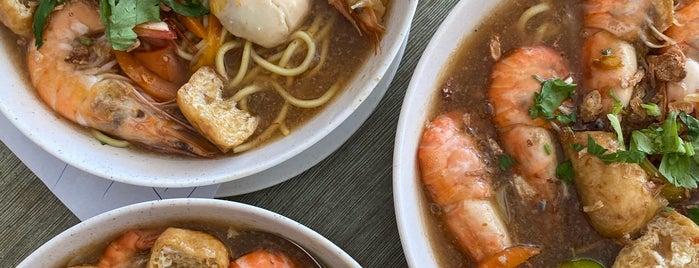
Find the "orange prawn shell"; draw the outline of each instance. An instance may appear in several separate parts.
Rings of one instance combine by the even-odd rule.
[[[534,126],[548,127],[548,123],[540,118],[532,119],[528,113],[529,108],[534,102],[534,94],[541,91],[541,83],[532,76],[536,76],[544,80],[554,78],[564,78],[570,75],[566,62],[558,52],[550,48],[541,46],[517,48],[495,64],[490,75],[491,82],[488,92],[489,98],[494,108],[493,122],[500,128],[507,128],[519,124]]]
[[[649,11],[651,7],[651,0],[586,0],[583,4],[584,16],[583,23],[585,28],[589,30],[594,29],[607,31],[622,39],[629,41],[636,39],[640,35],[642,26],[649,17]]]
[[[436,117],[427,127],[422,136],[418,150],[418,155],[422,180],[427,190],[431,195],[435,203],[441,206],[448,205],[462,200],[473,199],[483,199],[492,195],[489,179],[485,179],[486,172],[485,166],[482,162],[480,156],[476,154],[475,144],[472,139],[463,138],[463,125],[461,114],[456,111]],[[456,171],[465,169],[469,170],[460,176],[453,176]]]

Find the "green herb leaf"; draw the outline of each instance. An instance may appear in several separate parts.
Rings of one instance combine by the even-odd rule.
[[[699,167],[695,161],[689,156],[676,153],[667,153],[669,154],[664,154],[658,169],[669,182],[678,187],[691,188],[697,188],[697,175],[699,171]]]
[[[622,130],[619,119],[617,115],[618,114],[608,114],[607,116],[613,129],[615,130],[619,144],[620,147],[625,149],[625,145]]]
[[[651,116],[659,116],[661,113],[660,109],[658,105],[654,103],[643,103],[645,104],[641,104],[641,107],[645,109],[647,114]]]
[[[681,120],[687,127],[688,132],[687,137],[689,141],[699,141],[699,120],[698,120],[690,115],[689,115],[684,112],[680,112],[679,116]]]
[[[552,150],[549,144],[544,144],[544,149],[547,155],[551,155],[552,151]]]
[[[163,0],[162,2],[173,9],[175,12],[185,16],[190,16],[197,17],[205,15],[209,13],[209,10],[200,3],[200,1],[192,0],[185,0],[182,4],[176,1],[172,0]]]
[[[567,160],[559,164],[556,169],[556,175],[559,179],[564,181],[570,183],[573,181],[575,175],[571,160]]]
[[[542,118],[547,120],[551,120],[556,118],[555,112],[564,100],[573,96],[576,86],[578,85],[569,83],[557,78],[555,79],[550,79],[543,82],[541,92],[536,92],[534,95],[534,104],[531,105],[529,109],[529,113],[532,118]]]
[[[138,36],[132,29],[139,24],[149,22],[160,22],[160,0],[106,0],[107,6],[101,6],[102,10],[109,10],[104,14],[109,14],[108,16],[104,15],[103,20],[107,29],[107,37],[111,44],[113,49],[118,50],[126,50],[133,45]],[[102,5],[106,2],[103,0]]]
[[[612,109],[612,114],[619,114],[623,110],[623,106],[620,100],[610,88],[609,93],[609,95],[614,99],[614,103]]]
[[[35,44],[38,49],[43,45],[43,32],[48,19],[49,14],[51,13],[57,4],[63,2],[58,0],[40,0],[37,8],[34,14],[33,23],[33,32],[35,39]]]
[[[645,153],[638,151],[629,151],[619,150],[613,153],[605,154],[608,150],[597,144],[592,137],[588,134],[588,145],[587,152],[598,157],[600,159],[607,164],[616,162],[633,163],[641,163],[645,158]]]
[[[517,161],[507,155],[503,154],[500,159],[499,166],[500,170],[505,171],[509,170],[513,164],[514,165],[516,162]]]
[[[699,225],[699,208],[690,208],[688,209],[687,210],[687,217],[692,220],[695,224]]]
[[[570,149],[576,152],[582,151],[581,150],[585,147],[582,144],[574,143],[569,145]]]

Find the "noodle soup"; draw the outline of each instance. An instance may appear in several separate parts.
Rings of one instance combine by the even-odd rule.
[[[3,22],[16,33],[20,43],[29,43],[27,58],[30,80],[42,100],[53,110],[65,118],[91,130],[94,136],[103,143],[119,147],[138,147],[151,151],[205,157],[243,152],[288,134],[306,123],[344,91],[368,59],[381,49],[379,43],[384,31],[384,17],[388,3],[370,0],[376,25],[369,29],[357,22],[357,11],[343,4],[335,6],[319,1],[297,0],[306,3],[305,10],[281,10],[299,18],[295,25],[287,25],[289,33],[273,45],[254,43],[263,41],[244,39],[231,34],[228,28],[239,25],[217,17],[228,17],[228,12],[245,12],[269,14],[266,10],[280,7],[244,4],[241,11],[220,10],[208,15],[208,7],[193,3],[181,6],[138,7],[132,12],[157,14],[136,23],[132,29],[114,21],[121,21],[120,16],[130,16],[117,6],[88,0],[73,0],[60,4],[54,12],[49,3],[42,3],[34,20],[37,27],[46,27],[31,35],[21,29],[33,26]],[[21,14],[27,8],[30,15],[37,7],[33,4],[5,7],[9,15]],[[216,82],[207,84],[195,75],[203,67],[213,68],[206,74]],[[177,95],[181,87],[190,89],[197,95],[185,100]],[[65,24],[82,24],[85,28],[63,31]],[[267,22],[263,17],[245,22],[251,24]],[[277,34],[262,32],[250,38]],[[224,6],[227,1],[211,1]],[[82,14],[78,19],[68,14]],[[22,23],[32,20],[23,17]]]

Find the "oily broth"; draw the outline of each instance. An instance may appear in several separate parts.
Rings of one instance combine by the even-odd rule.
[[[294,79],[293,84],[284,87],[289,93],[299,99],[314,99],[320,97],[337,81],[341,83],[340,88],[326,104],[316,108],[301,108],[290,106],[285,122],[291,131],[301,127],[332,103],[338,95],[343,94],[347,89],[348,82],[357,75],[358,70],[374,55],[374,50],[370,39],[364,36],[360,36],[356,28],[326,1],[314,1],[312,10],[305,24],[310,24],[315,16],[334,17],[335,21],[331,33],[330,41],[327,58],[323,67],[317,75]],[[248,104],[254,116],[260,118],[260,124],[248,141],[252,140],[269,126],[278,114],[284,101],[273,89],[251,95]],[[17,70],[22,70],[23,84],[40,100],[33,87],[27,72],[26,53],[26,40],[21,40],[5,27],[0,27],[2,39],[5,47],[5,53]],[[227,69],[237,71],[237,63],[234,61],[239,60],[239,54],[231,53],[226,62]],[[84,135],[91,136],[87,128],[66,120],[68,124]],[[283,137],[278,131],[273,136],[256,147],[259,147]],[[141,153],[152,153],[150,150],[131,145],[129,149]],[[279,76],[274,77],[281,85],[286,85],[286,78]],[[390,1],[385,1],[386,9],[385,19],[391,11]],[[304,55],[299,55],[292,60],[292,64],[301,62]],[[320,53],[321,44],[318,42],[316,53]],[[316,55],[313,62],[317,62],[320,56]],[[64,118],[57,113],[52,111],[57,117]],[[230,96],[235,92],[228,92],[226,96]],[[255,67],[253,62],[249,68]]]
[[[180,228],[201,231],[212,235],[222,242],[229,249],[230,257],[233,260],[257,249],[263,248],[278,251],[284,253],[303,267],[313,267],[316,265],[307,259],[303,253],[293,248],[293,244],[279,243],[278,238],[267,238],[267,236],[276,236],[275,234],[265,233],[264,235],[254,234],[255,230],[254,227],[239,225],[232,225],[228,223],[222,222],[184,221],[177,221],[172,223],[135,226],[130,229],[145,228],[159,228],[164,229],[170,227]],[[123,232],[121,232],[103,241],[97,241],[84,249],[77,252],[63,265],[57,267],[67,267],[84,264],[96,264],[100,257],[111,241],[118,238]],[[238,233],[230,238],[229,230],[233,230]],[[145,251],[141,253],[145,259],[148,257],[149,251]]]
[[[516,25],[519,17],[526,9],[541,2],[533,0],[526,1],[509,1],[499,6],[472,32],[463,41],[442,74],[438,89],[438,96],[433,104],[432,117],[449,111],[458,110],[474,115],[483,120],[473,120],[470,130],[483,142],[489,138],[499,139],[496,130],[490,121],[492,108],[487,99],[487,91],[490,71],[496,60],[491,55],[490,45],[492,40],[498,38],[503,56],[514,48],[530,45],[546,45],[560,51],[567,61],[573,77],[580,77],[579,50],[582,42],[581,23],[582,15],[579,1],[548,1],[552,6],[552,12],[535,16],[527,25],[527,31],[533,32],[536,26],[549,21],[562,26],[563,30],[559,34],[539,42],[532,41],[532,35],[521,36]],[[566,190],[570,197],[556,208],[557,215],[531,214],[531,208],[510,200],[518,198],[513,188],[509,183],[513,174],[509,172],[498,172],[494,180],[494,189],[504,192],[507,201],[508,227],[515,244],[533,244],[542,246],[542,253],[528,261],[528,267],[556,267],[563,261],[579,257],[586,257],[598,260],[609,267],[620,249],[619,245],[611,239],[602,238],[589,224],[585,215],[581,210],[576,192],[572,185],[567,185]],[[427,221],[435,223],[432,228],[442,231],[439,238],[430,237],[438,255],[437,259],[443,267],[475,267],[474,263],[466,261],[470,257],[461,252],[454,237],[449,234],[445,225],[439,216],[439,209],[432,205],[430,209],[432,214],[437,216]],[[483,144],[486,164],[497,171],[497,156],[489,152]]]
[[[340,82],[340,89],[335,95],[343,94],[347,89],[348,82],[357,75],[358,70],[374,53],[370,39],[359,35],[355,27],[330,5],[325,1],[314,1],[313,9],[307,20],[306,25],[310,24],[314,17],[321,16],[334,19],[334,25],[331,32],[329,48],[326,60],[319,74],[312,76],[301,76],[293,81],[291,85],[287,86],[286,77],[275,76],[271,77],[285,87],[290,94],[300,99],[315,99],[323,95],[335,82]],[[272,122],[279,112],[284,101],[273,89],[250,96],[248,103],[250,109],[260,120],[260,124],[251,139],[265,130]],[[285,121],[291,130],[301,127],[331,103],[335,98],[334,96],[329,103],[317,108],[300,108],[293,106],[289,106],[289,113]],[[237,63],[231,62],[238,60],[238,56],[228,58],[228,70],[237,70]],[[305,55],[297,55],[292,61],[294,66],[302,61]],[[390,0],[387,4],[387,15],[390,11]],[[320,51],[321,44],[317,43],[317,51]],[[277,139],[283,135],[275,135]],[[319,56],[315,57],[314,61],[318,60]],[[276,139],[274,137],[266,142]]]

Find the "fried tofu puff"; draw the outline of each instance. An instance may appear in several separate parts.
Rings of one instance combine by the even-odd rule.
[[[157,239],[152,249],[150,259],[146,268],[161,268],[168,267],[217,268],[228,267],[230,260],[230,254],[227,247],[219,240],[213,236],[203,232],[177,228],[168,228]]]

